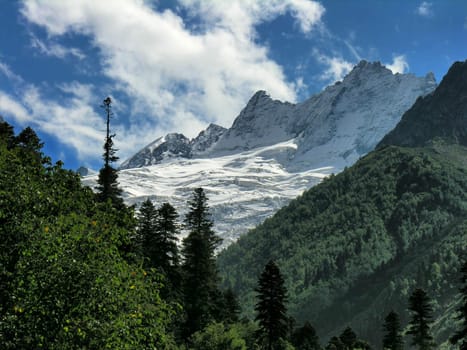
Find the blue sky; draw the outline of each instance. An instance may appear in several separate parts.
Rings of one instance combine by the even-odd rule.
[[[151,141],[169,132],[181,132],[192,138],[212,122],[228,128],[255,91],[263,88],[275,99],[299,102],[340,79],[362,59],[382,62],[395,73],[412,73],[418,76],[433,72],[439,82],[454,61],[467,59],[467,0],[414,1],[400,0],[169,0],[150,1],[136,0],[32,0],[18,1],[0,0],[0,114],[19,131],[28,125],[33,127],[46,144],[45,150],[54,160],[63,159],[67,168],[76,169],[81,164],[96,169],[100,167],[105,124],[101,103],[107,95],[113,98],[115,143],[122,161]]]

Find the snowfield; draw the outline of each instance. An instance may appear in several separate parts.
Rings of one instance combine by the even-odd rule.
[[[187,202],[194,188],[203,187],[208,197],[215,231],[223,238],[224,247],[236,240],[241,235],[261,222],[290,201],[334,171],[334,167],[326,167],[298,172],[290,172],[269,156],[297,149],[293,140],[263,147],[233,155],[207,159],[171,159],[156,165],[119,171],[119,181],[126,204],[138,204],[149,198],[158,206],[164,202],[169,202],[178,210],[182,220],[187,210]],[[83,183],[91,187],[95,187],[97,176],[83,177]],[[267,158],[262,156],[268,154]]]

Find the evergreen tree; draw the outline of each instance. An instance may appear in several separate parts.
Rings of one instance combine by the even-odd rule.
[[[20,153],[20,156],[24,159],[38,165],[43,164],[50,164],[50,158],[43,155],[42,150],[44,144],[39,138],[34,130],[30,127],[27,127],[21,131],[18,136],[16,136],[12,142],[17,148]]]
[[[146,258],[146,266],[155,268],[166,277],[165,284],[166,285],[162,292],[164,297],[175,296],[181,287],[181,279],[179,271],[179,255],[176,236],[179,232],[179,226],[177,222],[178,215],[174,207],[167,203],[165,203],[157,210],[151,200],[148,199],[141,204],[138,220],[137,250]]]
[[[411,319],[409,325],[409,329],[406,334],[412,334],[412,345],[417,346],[419,350],[425,350],[434,349],[435,347],[434,341],[430,331],[430,324],[432,320],[432,316],[433,310],[429,298],[423,289],[417,288],[412,294],[409,299],[409,309],[411,313]]]
[[[213,224],[210,218],[209,208],[207,202],[207,198],[202,188],[198,188],[194,190],[192,199],[189,202],[189,211],[186,216],[185,221],[186,228],[189,232],[187,237],[183,241],[182,251],[184,260],[182,266],[183,281],[184,307],[186,318],[183,331],[185,339],[195,332],[200,330],[216,317],[217,310],[218,281],[219,280],[215,257],[215,250],[222,241],[215,234],[212,228]]]
[[[353,349],[358,350],[370,350],[372,349],[368,342],[364,340],[358,339],[354,344],[354,345]]]
[[[14,146],[15,140],[14,130],[12,126],[3,120],[3,119],[0,115],[0,142],[5,142],[6,145],[8,149],[10,149]]]
[[[342,333],[339,337],[343,344],[345,350],[352,350],[357,340],[357,336],[353,330],[349,327],[346,327]]]
[[[176,209],[170,203],[163,203],[159,210],[158,208],[155,225],[155,234],[152,255],[155,265],[161,267],[169,276],[179,265],[179,255],[177,243],[177,236],[179,232],[179,226],[177,222],[178,216]]]
[[[258,286],[255,290],[258,294],[258,301],[255,307],[257,314],[255,320],[259,322],[258,337],[263,343],[266,349],[270,350],[275,348],[279,344],[279,340],[286,337],[288,329],[288,319],[286,312],[287,291],[284,285],[284,280],[277,265],[271,260],[266,265],[258,281]]]
[[[311,324],[307,321],[303,326],[295,330],[292,336],[292,343],[296,349],[301,350],[320,350],[321,348],[319,342],[319,338]]]
[[[229,288],[223,294],[224,298],[223,315],[223,321],[228,324],[235,323],[239,321],[239,316],[241,312],[241,307],[234,292]]]
[[[33,152],[40,153],[43,146],[44,145],[39,138],[34,130],[30,127],[26,127],[26,128],[22,130],[18,136],[16,138],[16,144],[20,147],[28,150]]]
[[[101,202],[105,202],[110,199],[114,207],[123,207],[123,201],[121,197],[121,190],[118,186],[117,178],[118,179],[117,170],[113,168],[111,164],[115,162],[119,159],[116,155],[116,149],[114,148],[113,141],[115,134],[110,134],[110,119],[113,114],[111,110],[111,100],[108,96],[103,102],[103,108],[106,114],[106,134],[103,157],[104,161],[104,166],[100,169],[98,179],[98,198]]]
[[[399,316],[396,312],[392,311],[386,316],[383,328],[385,334],[383,340],[383,349],[394,350],[403,350],[404,345],[400,320]]]
[[[335,336],[333,336],[329,341],[325,349],[328,350],[344,350],[345,348],[345,346],[339,338]]]
[[[458,318],[462,323],[462,329],[456,332],[454,336],[452,336],[450,340],[453,345],[459,343],[460,350],[467,350],[467,260],[462,267],[461,270],[462,275],[460,281],[461,279],[462,287],[460,288],[461,298],[461,305],[457,310],[459,314]]]
[[[156,223],[157,211],[154,205],[150,199],[147,199],[141,204],[138,216],[137,233],[136,243],[137,249],[149,262],[149,266],[155,266],[152,257],[152,253],[151,249],[153,244],[153,239],[155,228]]]

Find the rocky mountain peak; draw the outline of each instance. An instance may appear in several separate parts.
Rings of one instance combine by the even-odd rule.
[[[200,132],[196,138],[191,141],[192,149],[192,154],[201,154],[210,148],[213,144],[217,142],[222,135],[228,130],[221,126],[211,123],[208,128]]]
[[[187,158],[191,158],[191,149],[190,140],[182,134],[176,133],[170,133],[163,137],[159,138],[145,147],[133,156],[121,164],[120,169],[129,169],[157,164],[166,159],[178,157]]]
[[[263,156],[280,162],[282,166],[299,171],[338,162],[340,167],[347,166],[374,148],[384,135],[395,126],[405,111],[410,108],[417,98],[432,92],[436,85],[433,75],[418,77],[412,74],[394,74],[379,62],[361,61],[341,82],[328,87],[321,92],[298,104],[294,104],[272,99],[265,90],[257,91],[251,98],[228,129],[212,124],[191,141],[183,136],[168,136],[147,146],[136,155],[134,161],[126,161],[124,165],[143,166],[161,163],[164,157],[194,158],[198,157],[211,158],[225,156],[291,141],[293,145],[273,152],[263,152]]]
[[[422,98],[419,98],[413,106],[405,113],[400,121],[394,129],[382,139],[378,146],[389,145],[394,145],[414,147],[424,146],[426,144],[437,138],[441,138],[451,142],[467,145],[467,61],[462,62],[457,62],[453,64],[434,92]],[[430,79],[429,74],[426,79]]]

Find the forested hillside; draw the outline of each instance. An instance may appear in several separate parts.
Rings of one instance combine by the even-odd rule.
[[[274,259],[284,274],[289,295],[290,313],[301,321],[308,320],[317,328],[321,336],[337,333],[349,324],[363,337],[379,345],[383,319],[391,309],[397,310],[407,320],[407,298],[416,286],[425,288],[436,301],[435,312],[438,318],[435,328],[438,341],[445,341],[448,335],[444,330],[452,326],[453,302],[457,289],[456,281],[461,262],[467,251],[467,170],[466,165],[452,160],[466,156],[466,149],[457,145],[448,145],[441,141],[426,149],[410,149],[390,146],[368,155],[354,166],[335,176],[330,177],[295,200],[261,225],[221,253],[218,261],[225,285],[237,291],[246,310],[250,310],[254,302],[253,287],[262,267],[270,259]]]
[[[407,306],[410,294],[418,288],[424,289],[433,300],[435,320],[433,328],[437,345],[447,341],[455,326],[454,320],[458,290],[457,277],[467,251],[467,150],[465,146],[467,131],[467,83],[467,61],[455,63],[434,92],[418,100],[403,116],[400,123],[380,143],[378,148],[338,175],[328,177],[325,181],[305,193],[219,255],[219,263],[224,285],[237,291],[246,310],[250,310],[255,297],[251,291],[261,267],[270,259],[274,259],[285,275],[291,314],[301,320],[310,320],[322,337],[335,334],[349,325],[374,345],[380,344],[383,320],[391,310],[397,310],[405,327],[408,320]]]

